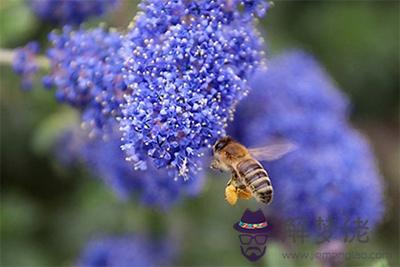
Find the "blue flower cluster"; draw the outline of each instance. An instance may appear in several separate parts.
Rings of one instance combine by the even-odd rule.
[[[132,195],[137,194],[141,202],[145,205],[160,208],[162,211],[167,209],[184,195],[193,196],[199,193],[202,188],[204,180],[203,175],[199,175],[188,181],[175,181],[171,179],[166,170],[158,170],[148,164],[149,168],[146,171],[136,170],[124,159],[124,155],[120,148],[121,142],[118,132],[109,135],[107,139],[99,138],[89,138],[86,132],[76,128],[66,132],[60,137],[57,145],[59,158],[63,163],[71,163],[82,162],[93,175],[101,179],[108,186],[113,190],[120,199],[125,200],[129,199]]]
[[[32,87],[33,79],[35,75],[38,70],[38,67],[35,58],[39,51],[39,44],[36,42],[30,42],[25,46],[16,50],[15,56],[13,60],[13,68],[16,73],[21,76],[22,80],[22,88],[29,91]]]
[[[229,131],[242,139],[241,133],[249,146],[260,145],[258,141],[263,140],[267,137],[277,137],[282,136],[300,144],[305,143],[312,144],[327,143],[339,135],[346,120],[349,108],[349,101],[334,84],[330,78],[313,57],[300,51],[292,51],[276,58],[270,63],[268,70],[256,73],[250,82],[252,89],[257,91],[247,97],[245,102],[241,103],[240,110],[235,113],[235,125]]]
[[[85,21],[92,16],[100,16],[104,14],[108,11],[116,7],[120,0],[29,0],[31,7],[36,14],[42,19],[49,22],[59,24],[79,24]]]
[[[191,187],[199,189],[202,180],[198,178],[204,149],[208,147],[225,134],[225,128],[237,104],[248,92],[247,78],[264,65],[262,40],[255,27],[257,16],[263,16],[269,4],[261,0],[164,1],[158,0],[144,0],[140,5],[140,10],[126,35],[100,27],[88,30],[66,26],[59,32],[53,32],[48,36],[52,46],[47,51],[47,57],[50,63],[50,73],[42,79],[45,87],[56,87],[56,100],[74,106],[81,112],[84,129],[89,131],[90,140],[80,141],[76,151],[103,179],[125,199],[134,191],[141,191],[145,202],[150,204],[169,203],[179,197],[179,191],[192,191]],[[116,124],[122,132],[122,138],[114,132]],[[134,163],[128,166],[124,159]],[[30,54],[24,54],[27,61]],[[113,160],[107,160],[114,154]],[[180,182],[178,177],[185,177]]]
[[[297,144],[299,148],[279,160],[265,163],[275,189],[274,200],[271,207],[271,214],[285,220],[292,218],[305,220],[305,229],[312,235],[317,235],[321,226],[317,224],[319,217],[330,222],[333,237],[342,237],[347,233],[354,233],[355,229],[352,223],[358,218],[368,221],[369,230],[381,219],[383,212],[382,187],[380,174],[375,164],[374,157],[368,144],[362,136],[347,123],[348,100],[332,83],[327,75],[310,55],[299,51],[294,51],[276,57],[270,61],[270,68],[267,72],[258,74],[252,82],[253,88],[248,98],[241,102],[237,110],[235,121],[230,127],[230,133],[239,141],[250,146],[262,145],[276,138],[284,138]]]
[[[306,144],[302,144],[303,147],[278,161],[265,164],[273,182],[275,190],[275,197],[271,212],[286,219],[291,218],[302,218],[305,230],[318,237],[320,232],[324,230],[318,223],[319,216],[327,224],[330,234],[334,237],[338,238],[355,233],[356,229],[355,220],[360,219],[366,221],[370,231],[381,219],[383,214],[382,185],[378,170],[375,164],[373,155],[368,144],[360,134],[354,130],[344,127],[341,133],[334,142],[316,147]]]
[[[81,256],[76,265],[78,267],[118,267],[167,266],[171,266],[174,255],[174,252],[170,244],[165,241],[156,241],[141,235],[125,235],[123,236],[111,236],[99,237],[90,241],[82,252]]]
[[[119,106],[122,102],[126,87],[121,73],[122,59],[118,54],[118,50],[121,46],[120,33],[111,30],[109,31],[100,27],[95,29],[87,30],[81,29],[73,31],[71,27],[65,26],[60,34],[52,33],[48,36],[53,46],[47,52],[47,56],[50,61],[51,69],[50,74],[43,78],[44,85],[48,87],[54,86],[57,88],[56,97],[60,102],[65,102],[82,111],[82,118],[84,123],[92,129],[92,134],[97,133],[97,130],[106,130],[110,120],[114,120],[115,116],[120,115]]]
[[[247,78],[258,68],[263,65],[262,41],[255,27],[255,18],[264,14],[268,6],[264,1],[254,0],[240,1],[212,0],[186,1],[182,0],[170,1],[147,0],[142,2],[140,6],[141,10],[136,17],[123,41],[124,77],[127,85],[133,92],[122,106],[121,129],[123,133],[123,150],[127,153],[128,159],[134,162],[143,162],[149,156],[157,168],[168,167],[175,171],[172,176],[188,178],[196,169],[196,159],[202,155],[201,149],[208,147],[224,134],[227,123],[232,116],[235,106],[248,92]]]

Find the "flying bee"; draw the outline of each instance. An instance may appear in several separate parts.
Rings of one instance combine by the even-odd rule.
[[[268,205],[272,201],[273,195],[273,188],[267,172],[258,160],[262,161],[267,160],[269,161],[278,159],[295,148],[295,145],[287,142],[278,142],[274,144],[258,148],[248,149],[230,137],[226,136],[217,141],[213,147],[214,159],[211,164],[211,168],[223,171],[228,171],[232,173],[232,177],[228,182],[225,191],[226,200],[229,204],[233,205],[237,202],[238,198],[247,199],[254,197],[257,201]]]

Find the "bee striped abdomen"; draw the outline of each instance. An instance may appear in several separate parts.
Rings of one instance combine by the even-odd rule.
[[[266,171],[260,163],[253,159],[246,159],[239,163],[237,166],[239,174],[243,177],[248,187],[252,190],[253,194],[257,200],[266,204],[270,203],[272,201],[273,193],[273,189],[268,175]]]

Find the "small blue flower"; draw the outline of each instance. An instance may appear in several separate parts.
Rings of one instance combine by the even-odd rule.
[[[171,266],[175,251],[171,247],[174,245],[166,242],[166,240],[160,241],[153,240],[143,235],[125,235],[123,236],[111,236],[99,237],[90,241],[84,249],[76,266],[79,267],[121,267],[164,266]]]
[[[120,0],[29,0],[31,7],[36,14],[42,19],[49,22],[59,24],[79,24],[85,21],[90,17],[95,16],[100,16],[104,14],[110,10],[115,8],[118,4]]]
[[[217,0],[213,1],[160,1],[150,0],[141,2],[141,9],[124,38],[122,52],[125,62],[123,71],[126,84],[134,92],[126,97],[126,101],[122,106],[121,129],[123,133],[122,148],[132,162],[145,161],[148,156],[157,168],[169,167],[176,171],[172,174],[175,178],[182,176],[186,179],[195,171],[195,160],[202,155],[202,149],[209,147],[220,137],[224,135],[227,122],[232,116],[235,105],[248,93],[247,78],[259,67],[263,65],[262,41],[254,25],[255,12],[263,1],[234,1]],[[245,6],[239,12],[239,5]]]
[[[126,161],[123,153],[120,148],[121,142],[118,132],[114,132],[105,139],[97,137],[93,138],[89,138],[86,132],[79,129],[75,129],[67,132],[61,137],[58,143],[58,156],[65,164],[81,161],[93,175],[99,178],[117,194],[122,200],[130,199],[133,195],[137,195],[142,203],[148,206],[153,206],[165,210],[185,195],[192,196],[196,195],[201,191],[204,180],[204,174],[200,173],[186,181],[180,180],[175,182],[168,174],[168,170],[157,170],[148,162],[146,170],[140,170],[141,166],[137,166],[139,170],[134,170],[134,167]]]
[[[271,216],[275,216],[281,220],[297,219],[304,223],[306,232],[315,237],[319,232],[318,217],[329,223],[332,238],[354,234],[356,230],[354,222],[358,219],[367,220],[370,231],[383,216],[382,181],[369,145],[361,135],[348,124],[348,100],[333,84],[327,75],[310,55],[299,51],[292,51],[269,60],[269,70],[258,74],[251,82],[253,88],[249,96],[240,103],[235,114],[235,120],[230,127],[228,132],[239,141],[248,146],[261,146],[276,138],[283,138],[295,143],[299,148],[281,159],[264,164],[274,187],[274,200],[270,208]]]
[[[121,69],[122,65],[122,60],[117,51],[121,47],[120,34],[112,30],[108,31],[102,28],[97,28],[89,30],[80,29],[74,32],[71,27],[64,27],[60,34],[53,33],[48,36],[53,46],[47,51],[47,55],[50,61],[51,69],[50,74],[43,79],[44,85],[48,87],[54,86],[57,88],[56,95],[58,101],[67,103],[81,110],[83,122],[92,130],[92,135],[97,133],[104,134],[101,130],[106,130],[108,122],[114,119],[120,112],[119,106],[122,102],[126,87],[122,77]]]
[[[35,58],[39,51],[39,44],[36,42],[30,42],[25,46],[16,50],[15,56],[13,60],[13,68],[16,73],[21,76],[22,80],[22,88],[29,91],[32,87],[33,79],[38,70],[38,67]]]

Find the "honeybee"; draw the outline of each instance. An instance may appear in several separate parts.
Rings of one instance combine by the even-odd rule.
[[[286,142],[278,142],[274,144],[258,148],[248,149],[244,146],[230,137],[226,136],[217,141],[213,147],[214,158],[211,164],[211,168],[223,171],[228,171],[232,173],[231,179],[229,180],[225,189],[225,196],[228,203],[233,205],[237,202],[238,198],[249,199],[253,197],[259,202],[266,204],[272,203],[273,195],[273,188],[267,172],[258,160],[274,160],[279,158],[296,148],[294,144]]]

